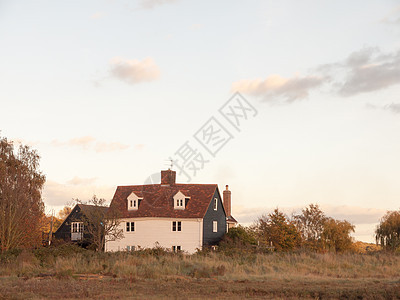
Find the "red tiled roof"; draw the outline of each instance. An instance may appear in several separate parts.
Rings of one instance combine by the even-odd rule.
[[[138,198],[142,198],[143,196],[143,195],[142,191],[136,191],[134,192],[135,194]]]
[[[118,208],[124,218],[131,217],[156,217],[179,218],[203,218],[207,210],[211,200],[217,188],[217,184],[175,184],[167,186],[159,184],[152,184],[153,185],[118,186],[111,203],[110,207]],[[187,201],[185,210],[178,210],[174,209],[173,201],[173,197],[178,191],[182,191],[185,195],[189,194],[191,199]],[[127,210],[127,198],[132,192],[143,197],[137,210]]]
[[[186,196],[186,197],[190,197],[190,191],[188,190],[178,190]]]

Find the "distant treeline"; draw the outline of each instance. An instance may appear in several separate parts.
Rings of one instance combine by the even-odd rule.
[[[304,208],[300,214],[289,217],[278,209],[267,215],[263,215],[256,220],[253,225],[246,227],[240,225],[235,228],[231,228],[219,245],[219,249],[224,252],[243,251],[261,252],[286,251],[292,251],[300,249],[322,252],[365,252],[365,249],[360,249],[363,243],[357,242],[355,244],[351,234],[356,226],[345,220],[338,220],[326,216],[324,212],[315,204],[310,204],[308,207]],[[386,214],[382,219],[376,230],[376,243],[381,246],[384,250],[394,251],[399,250],[400,244],[400,211],[393,211]],[[367,250],[375,251],[381,248],[368,246]]]

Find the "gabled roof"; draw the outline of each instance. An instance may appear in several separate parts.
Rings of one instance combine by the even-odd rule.
[[[155,217],[178,218],[203,218],[206,212],[214,194],[217,189],[217,184],[174,184],[170,185],[152,184],[148,185],[118,186],[110,206],[117,208],[121,213],[121,217],[125,218],[136,217]],[[186,195],[190,195],[190,199],[187,203],[184,210],[178,210],[174,209],[173,201],[173,197],[179,190]],[[127,210],[127,198],[132,192],[141,193],[143,198],[140,202],[138,210]]]
[[[234,223],[238,223],[236,219],[232,216],[228,216],[230,217],[227,217],[227,222]]]
[[[90,211],[97,210],[102,210],[105,212],[107,211],[109,207],[98,206],[83,204],[76,204],[72,209],[68,216],[66,217],[62,223],[57,229],[55,233],[57,233],[64,225],[73,213],[74,213],[78,210],[84,214]]]

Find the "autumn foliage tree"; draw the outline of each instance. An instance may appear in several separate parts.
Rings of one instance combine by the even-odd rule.
[[[381,245],[384,249],[389,250],[394,250],[399,249],[400,245],[400,211],[388,211],[383,217],[380,222],[375,232],[376,236],[376,242]]]
[[[295,215],[293,218],[294,221],[303,238],[304,242],[308,244],[312,248],[318,248],[318,244],[320,243],[326,217],[323,211],[319,207],[318,205],[310,204],[309,206],[303,209],[301,215]]]
[[[272,246],[278,251],[289,251],[294,249],[300,246],[301,242],[301,236],[299,232],[295,226],[282,212],[275,208],[274,212],[268,215],[264,215],[257,220],[254,228],[257,234],[260,243],[266,246]]]
[[[43,215],[44,205],[42,201],[41,194],[42,189],[45,182],[45,177],[39,170],[39,156],[36,151],[22,145],[15,149],[13,143],[5,138],[0,138],[0,247],[1,251],[5,251],[15,248],[31,247],[39,245],[41,241],[40,222]]]
[[[314,250],[321,250],[323,247],[322,238],[322,234],[324,230],[324,225],[327,219],[324,213],[317,204],[310,204],[309,206],[303,209],[301,214],[292,216],[294,223],[301,234],[303,241],[303,247]]]
[[[227,254],[231,254],[231,253],[244,251],[248,252],[252,252],[256,250],[257,242],[254,232],[251,228],[239,225],[236,227],[230,228],[223,238],[219,244],[219,250]]]
[[[65,207],[58,212],[58,216],[61,220],[65,220],[67,216],[71,213],[72,209],[70,206],[63,206]]]
[[[343,252],[349,250],[351,250],[353,242],[351,235],[352,232],[354,232],[355,226],[349,222],[345,220],[337,220],[333,218],[329,218],[325,220],[322,234],[321,234],[324,247],[326,250],[336,252]]]
[[[343,252],[351,249],[353,243],[351,233],[354,232],[354,225],[345,220],[338,220],[326,216],[324,212],[315,204],[310,204],[309,206],[303,209],[301,214],[292,216],[294,223],[302,235],[302,243],[304,248],[315,251],[322,251]]]

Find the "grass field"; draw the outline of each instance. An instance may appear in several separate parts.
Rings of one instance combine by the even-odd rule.
[[[188,256],[179,254],[166,253],[160,250],[129,253],[95,253],[87,250],[65,248],[52,250],[48,249],[11,254],[1,256],[0,273],[0,299],[81,298],[123,299],[130,298],[209,298],[213,297],[224,298],[292,298],[329,299],[334,298],[349,299],[393,299],[400,298],[400,256],[382,253],[368,254],[322,254],[308,253],[238,254],[231,256],[214,253],[204,255],[200,254]]]

